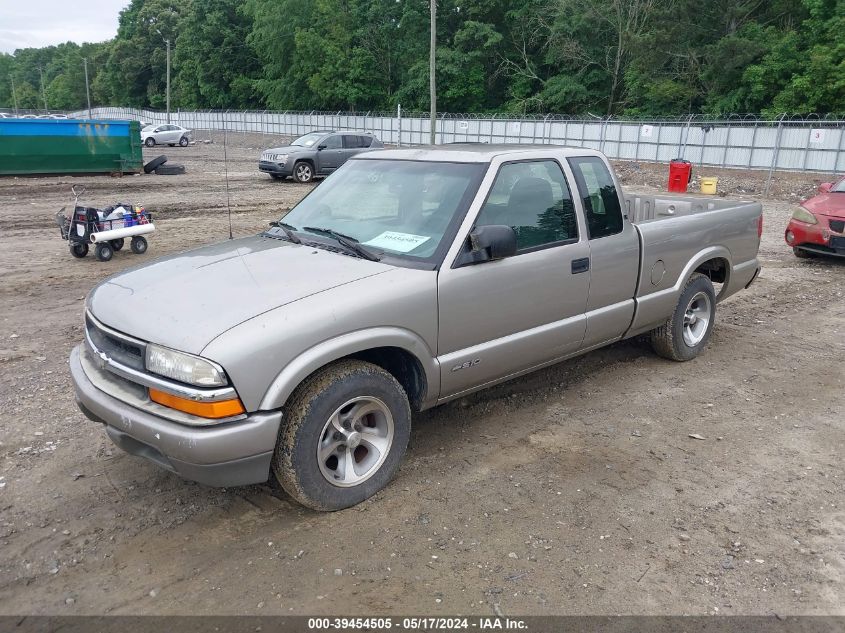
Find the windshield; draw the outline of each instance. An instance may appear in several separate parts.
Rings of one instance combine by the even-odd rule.
[[[422,261],[434,258],[441,244],[446,247],[478,186],[487,165],[475,163],[449,163],[395,160],[354,160],[348,162],[313,191],[284,217],[284,223],[296,231],[304,231],[306,226],[332,230],[355,239],[371,252]]]
[[[155,125],[149,124],[151,125],[147,125],[141,129],[143,130],[141,131],[153,131],[156,127]]]
[[[325,135],[325,133],[316,133],[312,132],[296,139],[289,144],[292,146],[312,147],[317,141]]]
[[[845,178],[843,178],[837,183],[832,187],[831,192],[844,193],[845,193]]]

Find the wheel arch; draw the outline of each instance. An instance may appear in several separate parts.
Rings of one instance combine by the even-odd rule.
[[[274,379],[266,391],[260,403],[260,410],[271,410],[283,407],[294,390],[313,373],[330,364],[345,359],[357,359],[378,365],[393,375],[406,390],[412,409],[419,410],[429,407],[437,400],[440,388],[440,377],[438,364],[427,344],[415,334],[407,330],[386,327],[358,331],[325,341],[311,348],[290,361]]]
[[[694,273],[699,272],[709,276],[705,271],[709,266],[719,270],[724,261],[724,281],[721,289],[716,298],[717,303],[722,299],[729,286],[732,267],[732,257],[730,252],[725,246],[717,245],[704,248],[693,255],[688,261],[676,279],[674,284],[668,288],[636,297],[636,310],[631,326],[624,336],[626,338],[640,334],[660,325],[675,308],[681,293],[687,282]]]

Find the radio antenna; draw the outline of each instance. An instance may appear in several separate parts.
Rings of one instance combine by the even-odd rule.
[[[224,118],[224,169],[226,193],[226,198],[229,229],[229,240],[233,239],[232,223],[230,201],[227,154],[227,126]]]

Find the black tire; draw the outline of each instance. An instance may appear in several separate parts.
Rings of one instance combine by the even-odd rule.
[[[146,163],[143,168],[145,173],[149,174],[153,172],[162,165],[167,162],[168,158],[164,155],[160,155]]]
[[[180,164],[168,163],[168,164],[159,166],[155,171],[156,175],[180,175],[185,173],[186,171],[184,166]]]
[[[148,147],[153,147],[157,144],[156,143],[155,139],[152,137],[148,137],[145,141],[145,145]]]
[[[110,240],[110,243],[114,251],[120,251],[125,244],[125,238],[120,238],[118,239]]]
[[[335,363],[319,370],[299,386],[286,405],[284,422],[273,457],[272,470],[278,482],[287,493],[302,505],[320,511],[335,511],[355,505],[367,499],[386,486],[396,472],[407,447],[411,426],[411,414],[407,395],[396,379],[382,368],[367,362],[347,360]],[[388,411],[392,420],[392,441],[388,445],[384,456],[374,461],[371,472],[359,483],[345,487],[332,483],[324,472],[332,457],[321,465],[316,453],[320,442],[339,443],[341,450],[349,451],[349,446],[343,444],[343,439],[354,441],[351,434],[347,439],[333,430],[330,421],[344,404],[356,398],[367,398],[383,406],[383,410]],[[357,443],[354,450],[343,454],[354,456],[354,466],[358,464],[358,448],[370,445],[365,442]],[[366,438],[366,433],[352,433],[360,438]],[[335,467],[339,473],[341,468],[335,457]],[[373,421],[372,427],[375,431],[377,423]],[[376,451],[371,455],[382,455]]]
[[[182,147],[187,147],[189,143],[188,138],[184,136],[182,137],[181,137],[179,141],[179,145]]]
[[[138,255],[144,254],[147,251],[148,245],[147,239],[142,236],[136,236],[131,239],[130,246],[131,251],[135,254]]]
[[[81,242],[70,242],[69,249],[73,257],[78,258],[85,258],[89,251],[89,247],[87,243]]]
[[[815,254],[807,251],[798,247],[794,247],[793,252],[796,257],[800,259],[811,259],[815,257]]]
[[[102,242],[95,245],[95,255],[98,260],[102,262],[106,262],[112,259],[114,251],[110,243],[106,242]]]
[[[716,311],[715,291],[709,277],[696,272],[689,279],[683,289],[673,313],[666,323],[651,332],[651,346],[659,356],[679,362],[691,360],[699,354],[709,341],[715,321]],[[692,335],[697,322],[700,329],[700,334]],[[692,344],[685,334],[685,327],[694,342]],[[701,329],[701,322],[705,313],[707,320]]]
[[[311,182],[314,178],[314,168],[312,164],[306,161],[300,161],[295,164],[293,170],[293,176],[296,181],[303,184]]]
[[[274,173],[269,173],[271,179],[278,181],[284,180],[286,178],[283,175]]]

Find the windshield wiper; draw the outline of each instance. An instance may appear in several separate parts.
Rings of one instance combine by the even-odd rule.
[[[296,244],[301,244],[301,240],[294,232],[297,228],[286,223],[274,221],[270,222],[270,226],[274,227],[279,228],[283,231],[288,239],[292,242]]]
[[[340,233],[332,229],[316,227],[303,227],[303,230],[318,234],[322,234],[331,237],[347,249],[352,251],[361,257],[370,261],[380,261],[380,257],[363,247],[356,238]]]

